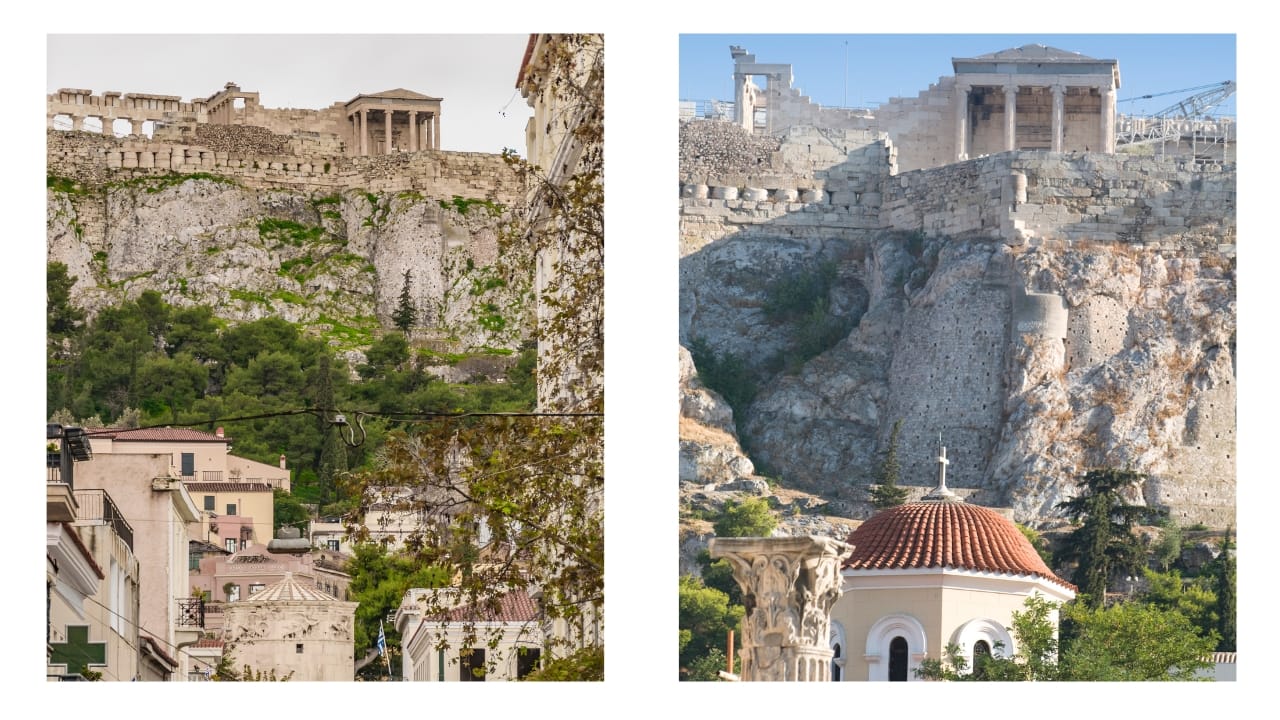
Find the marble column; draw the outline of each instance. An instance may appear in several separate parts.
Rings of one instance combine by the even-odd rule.
[[[409,124],[408,138],[409,146],[409,151],[412,152],[419,150],[418,135],[417,110],[408,110]]]
[[[1051,131],[1051,145],[1050,150],[1054,152],[1061,152],[1063,142],[1064,98],[1066,88],[1060,84],[1051,85],[1052,98]]]
[[[829,644],[831,608],[842,593],[840,562],[854,550],[852,546],[830,538],[809,536],[774,538],[713,538],[709,545],[711,557],[727,559],[742,590],[746,611],[741,650],[743,681],[829,681],[833,652]]]
[[[1005,94],[1005,114],[1006,118],[1005,137],[1005,151],[1011,151],[1016,149],[1016,99],[1018,87],[1016,84],[1007,84],[1002,87]]]
[[[750,133],[753,129],[752,124],[753,108],[748,106],[748,100],[746,90],[747,76],[739,73],[734,73],[735,99],[735,123]]]
[[[438,150],[441,148],[440,141],[440,117],[439,113],[434,113],[432,117],[432,134],[431,145],[432,149]]]
[[[360,120],[359,145],[359,156],[368,156],[368,109],[362,109],[358,111]]]
[[[143,136],[143,120],[130,119],[131,127],[131,134],[135,136]]]
[[[956,84],[955,89],[956,115],[955,160],[960,161],[968,159],[968,138],[969,132],[968,113],[970,85],[966,84]]]
[[[1101,89],[1102,100],[1101,105],[1101,139],[1100,148],[1102,152],[1111,154],[1115,152],[1116,133],[1115,126],[1116,104],[1116,90],[1114,85]]]
[[[388,155],[392,153],[392,124],[393,112],[389,109],[384,109],[384,125],[385,129],[384,138],[384,154]]]

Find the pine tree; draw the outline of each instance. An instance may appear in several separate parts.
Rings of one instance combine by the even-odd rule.
[[[894,423],[887,448],[877,474],[878,485],[871,490],[871,502],[878,509],[885,509],[903,504],[907,498],[908,490],[897,485],[900,474],[900,466],[897,456],[898,439],[902,420],[900,419]]]
[[[1087,597],[1091,608],[1103,608],[1108,581],[1113,572],[1136,571],[1146,555],[1130,529],[1146,509],[1128,504],[1122,497],[1121,492],[1141,480],[1142,475],[1133,470],[1091,469],[1082,480],[1082,495],[1060,503],[1056,507],[1066,510],[1072,520],[1084,522],[1066,538],[1057,559],[1078,562],[1073,581]]]
[[[406,269],[404,273],[404,280],[397,307],[392,314],[393,324],[403,332],[407,334],[417,321],[417,311],[411,295],[412,279],[411,269]]]

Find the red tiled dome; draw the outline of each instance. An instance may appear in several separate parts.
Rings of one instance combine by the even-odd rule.
[[[961,502],[936,502],[924,501],[904,504],[879,513],[854,530],[846,541],[856,547],[842,567],[850,569],[870,569],[947,568],[1017,574],[1031,574],[1073,589],[1072,585],[1055,576],[1028,541],[1012,522],[990,509]]]

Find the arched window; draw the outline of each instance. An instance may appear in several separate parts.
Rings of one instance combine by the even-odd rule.
[[[905,638],[898,636],[891,641],[889,649],[889,666],[888,681],[908,681],[908,644]]]
[[[951,642],[960,647],[972,672],[978,672],[979,660],[995,657],[1010,657],[1018,651],[1008,628],[990,618],[975,618],[961,626],[953,633]]]
[[[832,650],[831,670],[830,679],[837,682],[843,680],[843,673],[846,663],[846,654],[845,650],[847,646],[843,626],[837,620],[832,620],[830,624],[829,644]]]
[[[914,681],[913,672],[924,658],[928,644],[924,627],[915,617],[904,613],[896,613],[879,618],[868,631],[864,658],[867,664],[867,681]]]
[[[985,677],[986,664],[991,658],[991,650],[990,646],[986,640],[979,640],[975,642],[973,649],[973,672],[975,677],[980,678]]]

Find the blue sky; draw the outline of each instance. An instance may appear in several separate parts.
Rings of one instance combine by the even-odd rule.
[[[1027,44],[1040,44],[1119,62],[1121,81],[1118,111],[1128,114],[1154,113],[1197,91],[1188,91],[1140,100],[1144,96],[1236,80],[1236,39],[1234,35],[1142,35],[1128,34],[1086,35],[1025,34],[904,35],[874,34],[855,35],[787,35],[721,34],[713,35],[681,35],[679,43],[679,98],[732,100],[732,63],[729,45],[742,45],[762,63],[789,63],[793,66],[794,84],[822,106],[874,107],[893,97],[914,96],[942,76],[952,75],[951,58],[976,56]],[[1235,95],[1215,109],[1214,114],[1235,115]]]

